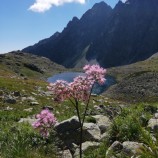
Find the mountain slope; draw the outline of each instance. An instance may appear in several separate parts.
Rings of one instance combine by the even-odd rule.
[[[33,46],[27,47],[23,51],[39,55],[45,56],[58,63],[63,65],[67,67],[73,67],[79,63],[83,61],[97,60],[102,66],[107,67],[117,66],[124,65],[147,59],[147,58],[158,51],[158,0],[129,0],[124,3],[123,4],[120,0],[113,10],[105,2],[101,2],[96,4],[89,10],[79,19],[75,17],[69,22],[66,28],[60,33],[56,33],[51,37],[47,39],[41,41]]]
[[[40,42],[31,47],[28,47],[23,50],[25,52],[29,52],[31,53],[45,56],[58,63],[66,66],[71,67],[75,66],[76,62],[80,58],[82,57],[85,48],[89,46],[100,32],[103,32],[106,22],[107,19],[112,10],[110,6],[103,2],[100,3],[96,4],[95,4],[92,9],[88,10],[81,18],[80,20],[76,17],[75,17],[69,22],[67,26],[62,32],[62,33],[55,34],[50,38],[46,40],[46,43]]]
[[[122,100],[130,102],[145,101],[152,101],[150,102],[158,101],[158,53],[147,59],[147,60],[128,65],[116,67],[108,69],[108,74],[116,78],[117,82],[118,83],[111,87],[103,94],[109,97],[115,99]]]
[[[47,58],[34,55],[31,54],[18,51],[14,52],[12,52],[5,54],[0,54],[0,77],[2,76],[11,77],[15,77],[13,76],[24,78],[29,78],[36,79],[40,80],[40,79],[44,80],[48,77],[52,76],[53,74],[61,72],[66,70],[64,67],[53,62]]]

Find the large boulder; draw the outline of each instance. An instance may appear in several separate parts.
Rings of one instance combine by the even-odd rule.
[[[78,145],[79,145],[80,141],[80,124],[78,120],[77,116],[74,116],[69,119],[61,122],[55,125],[55,129],[57,133],[60,138],[66,144],[64,145],[70,146],[74,143]],[[96,141],[98,142],[101,138],[101,133],[99,128],[97,124],[91,123],[84,123],[83,126],[83,141],[81,142],[92,141]]]
[[[58,133],[64,133],[73,131],[79,128],[80,126],[80,124],[77,116],[74,116],[69,119],[63,121],[55,125],[55,128]]]
[[[55,129],[59,137],[65,144],[67,146],[71,148],[71,147],[73,143],[78,144],[79,144],[79,135],[80,137],[79,130],[80,124],[78,120],[77,116],[75,116],[71,117],[70,119],[68,119],[56,124],[55,127]]]

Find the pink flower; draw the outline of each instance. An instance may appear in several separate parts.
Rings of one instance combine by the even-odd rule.
[[[47,109],[43,110],[42,109],[41,113],[36,115],[37,121],[32,124],[32,126],[36,129],[38,129],[42,136],[45,137],[49,135],[49,128],[50,128],[57,123],[57,121],[54,115],[55,114],[53,114]]]

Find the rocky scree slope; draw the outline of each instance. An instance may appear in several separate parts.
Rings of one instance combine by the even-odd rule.
[[[117,82],[118,83],[114,85],[107,90],[104,94],[109,97],[130,102],[151,101],[151,102],[158,101],[158,58],[157,54],[154,55],[145,61],[137,62],[137,63],[124,66],[116,67],[108,69],[108,73],[116,78]]]

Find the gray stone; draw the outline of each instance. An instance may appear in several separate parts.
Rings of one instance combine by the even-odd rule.
[[[93,142],[87,141],[83,143],[82,144],[82,148],[83,152],[90,148],[91,147],[95,147],[95,148],[99,146],[101,144],[97,142]]]
[[[27,97],[21,97],[21,100],[22,102],[27,100]]]
[[[31,126],[35,121],[36,123],[37,119],[28,117],[29,118],[21,118],[19,121],[19,123],[29,123]]]
[[[101,132],[98,126],[99,125],[97,125],[93,123],[84,123],[83,128],[83,140],[86,141],[99,141],[101,138]]]
[[[119,141],[115,141],[109,148],[109,150],[112,150],[116,152],[117,151],[118,152],[122,150],[123,148],[123,146]]]
[[[20,92],[18,91],[14,91],[13,94],[16,98],[17,97],[21,96]]]
[[[106,132],[109,127],[110,127],[111,123],[110,119],[106,116],[100,115],[94,115],[96,116],[91,116],[96,119],[97,125],[98,125],[100,129],[102,134]]]
[[[119,141],[115,141],[108,149],[106,153],[106,157],[110,157],[111,158],[114,152],[116,153],[114,154],[116,154],[120,153],[123,148],[123,146]]]
[[[154,131],[158,130],[158,119],[152,118],[151,118],[148,123],[148,127],[153,131]]]
[[[48,92],[42,92],[45,96],[50,97],[48,96],[52,96],[52,92],[50,91],[46,91]]]
[[[6,99],[5,97],[5,102],[11,104],[16,104],[16,99],[10,96],[9,95]]]
[[[155,119],[158,119],[158,113],[155,113],[154,116]]]
[[[143,148],[144,147],[142,143],[134,142],[127,141],[123,142],[123,150],[122,151],[126,154],[130,156],[137,155],[140,153],[141,153],[141,148]]]
[[[83,153],[90,148],[95,148],[99,146],[101,144],[97,142],[85,141],[87,142],[82,143],[82,149]],[[79,148],[77,148],[75,152],[74,157],[77,157],[79,154]]]
[[[29,109],[25,109],[22,111],[31,112],[32,112],[33,108],[27,108]]]
[[[65,150],[63,151],[62,151],[60,155],[61,155],[61,158],[72,158],[72,154],[71,154],[70,150]]]
[[[104,141],[107,137],[108,139],[108,133],[105,133],[101,134],[101,136],[100,141]]]
[[[10,108],[9,106],[4,109],[6,111],[12,111],[13,109],[14,108]]]
[[[31,102],[30,105],[33,106],[39,105],[39,103],[37,102]]]
[[[55,125],[55,128],[58,133],[61,133],[73,131],[79,128],[80,126],[80,124],[78,120],[77,116],[74,116],[69,119],[63,121]]]
[[[37,96],[37,94],[33,92],[31,92],[32,95]]]
[[[35,101],[37,100],[33,97],[31,96],[26,98],[28,99],[26,100]]]
[[[4,93],[1,89],[0,92],[0,96],[3,96]]]
[[[43,105],[42,109],[48,109],[53,111],[55,109],[51,106],[46,106],[48,105],[44,106]]]

